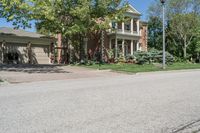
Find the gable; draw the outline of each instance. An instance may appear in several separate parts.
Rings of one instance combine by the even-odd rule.
[[[129,4],[128,7],[127,12],[130,13],[134,14],[141,15],[141,13],[135,9],[132,5]]]

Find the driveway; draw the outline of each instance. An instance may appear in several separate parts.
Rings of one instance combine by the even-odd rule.
[[[191,70],[181,72],[177,71],[171,72],[161,72],[131,75],[124,75],[101,77],[93,77],[73,79],[35,82],[29,83],[12,84],[0,87],[0,132],[3,133],[195,133],[200,131],[200,70],[190,71]]]
[[[0,79],[2,79],[10,83],[18,83],[33,82],[42,81],[57,80],[76,79],[82,78],[103,77],[122,75],[125,75],[121,73],[110,72],[106,70],[104,71],[94,70],[81,67],[72,66],[52,65],[30,65],[26,64],[24,65],[0,65]]]

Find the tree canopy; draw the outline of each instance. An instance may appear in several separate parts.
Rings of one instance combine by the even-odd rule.
[[[108,23],[106,23],[108,19],[114,19],[119,13],[121,16],[122,9],[117,8],[121,5],[121,0],[8,0],[1,0],[0,5],[0,17],[3,17],[7,19],[7,21],[11,21],[17,28],[21,27],[23,28],[31,26],[29,21],[33,20],[36,21],[37,28],[46,32],[55,33],[61,33],[64,35],[69,35],[79,33],[84,34],[92,30],[103,29],[108,28]],[[97,23],[98,18],[102,18],[104,21],[104,23]]]
[[[176,54],[176,56],[180,56],[179,52],[183,54],[180,55],[186,59],[187,57],[188,50],[190,50],[190,52],[188,55],[192,56],[196,56],[193,54],[196,54],[195,50],[191,51],[193,45],[197,45],[198,43],[197,44],[199,37],[199,30],[197,30],[200,26],[200,1],[198,0],[167,0],[165,5],[166,7],[166,24],[165,22],[166,28],[166,40],[167,50],[171,52],[172,53]],[[162,43],[162,39],[158,39],[162,37],[162,31],[161,27],[162,23],[162,7],[159,0],[155,0],[153,4],[149,7],[149,41],[150,47],[155,47],[153,48],[161,49]]]

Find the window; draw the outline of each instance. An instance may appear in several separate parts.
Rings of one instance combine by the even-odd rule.
[[[125,30],[130,31],[130,24],[125,24]]]
[[[142,48],[142,44],[140,42],[139,44],[139,50],[141,51]]]
[[[137,31],[137,22],[138,21],[134,20],[133,25],[133,31]]]
[[[122,40],[118,40],[118,44],[122,44]]]
[[[112,28],[115,29],[116,27],[116,23],[114,22],[112,22]]]
[[[122,22],[118,22],[118,29],[121,30],[122,28]]]

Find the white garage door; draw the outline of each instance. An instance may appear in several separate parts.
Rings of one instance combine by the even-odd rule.
[[[33,63],[40,64],[49,64],[49,46],[47,45],[32,45],[32,55]]]

